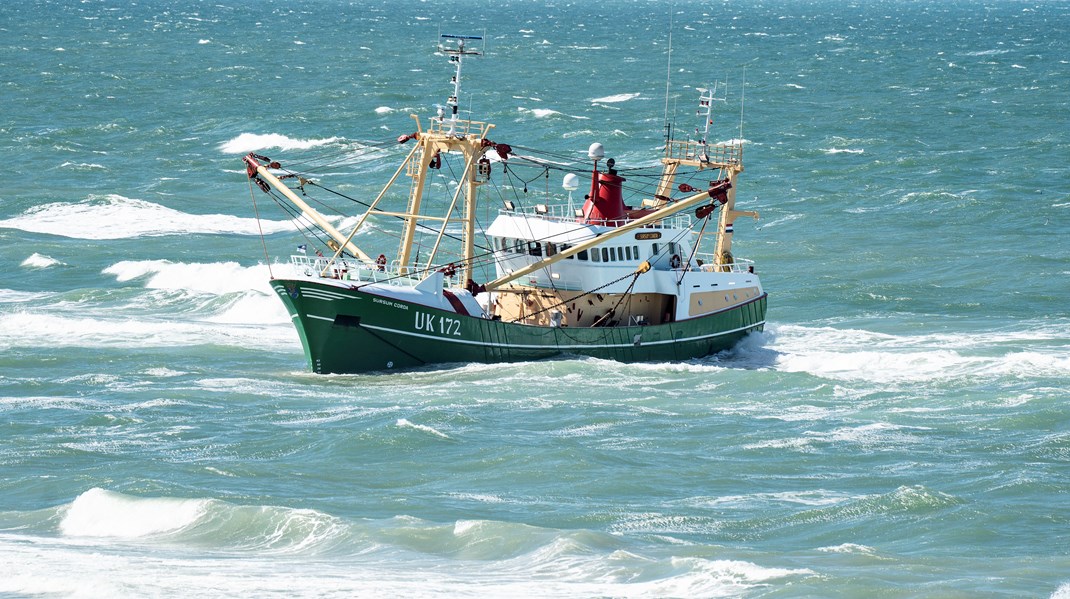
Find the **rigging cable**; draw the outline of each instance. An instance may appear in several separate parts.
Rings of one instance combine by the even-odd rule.
[[[274,279],[269,256],[266,244],[266,240],[263,231],[257,205],[252,187],[252,181],[250,178],[249,183],[249,190],[254,209],[254,214],[256,219],[262,245],[264,250],[265,262],[269,271],[269,278]]]

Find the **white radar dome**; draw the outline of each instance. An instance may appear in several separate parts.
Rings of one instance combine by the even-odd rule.
[[[563,178],[562,186],[565,190],[572,191],[577,189],[579,185],[579,179],[576,174],[568,173]]]

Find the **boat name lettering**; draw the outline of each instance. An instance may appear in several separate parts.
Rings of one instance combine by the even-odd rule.
[[[645,240],[660,239],[662,234],[659,232],[640,232],[635,234],[635,240]]]
[[[392,306],[399,309],[408,310],[409,306],[401,303],[389,301],[389,300],[377,298],[373,298],[373,302],[389,306]]]
[[[442,316],[438,316],[417,311],[415,314],[415,329],[419,331],[426,331],[442,335],[461,336],[460,330],[461,320]]]

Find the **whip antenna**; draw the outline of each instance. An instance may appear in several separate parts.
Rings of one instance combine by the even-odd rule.
[[[671,68],[672,38],[673,12],[672,5],[670,8],[670,19],[668,39],[667,68],[665,97],[664,116],[667,144],[672,138],[672,131],[668,117],[669,96],[670,92]]]

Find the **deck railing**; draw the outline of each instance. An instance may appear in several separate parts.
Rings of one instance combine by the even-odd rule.
[[[697,267],[704,272],[727,272],[742,273],[753,272],[753,268],[755,264],[752,260],[740,258],[733,258],[732,263],[717,265],[714,253],[697,252],[695,255],[695,261],[703,263]]]
[[[715,166],[740,166],[742,162],[743,146],[738,144],[703,144],[696,141],[671,140],[666,147],[666,158],[673,159],[705,162]]]
[[[398,286],[411,287],[416,285],[437,268],[426,264],[402,268],[396,261],[385,265],[381,269],[376,265],[370,265],[358,260],[340,258],[335,260],[322,256],[291,255],[290,259],[298,274],[312,278],[323,278],[368,283],[385,283]],[[459,274],[443,277],[443,287],[448,288],[456,287],[460,280]]]
[[[484,122],[456,119],[440,118],[430,118],[428,132],[465,138],[472,136],[479,138],[485,137],[492,125]]]
[[[544,220],[552,222],[575,223],[582,220],[582,213],[572,205],[552,205],[539,204],[523,209],[499,209],[499,214],[506,215],[513,215]],[[644,228],[665,229],[685,229],[691,227],[692,219],[691,214],[676,214],[645,226]],[[598,220],[591,223],[596,225],[614,227],[622,226],[631,223],[630,218],[620,220]]]

